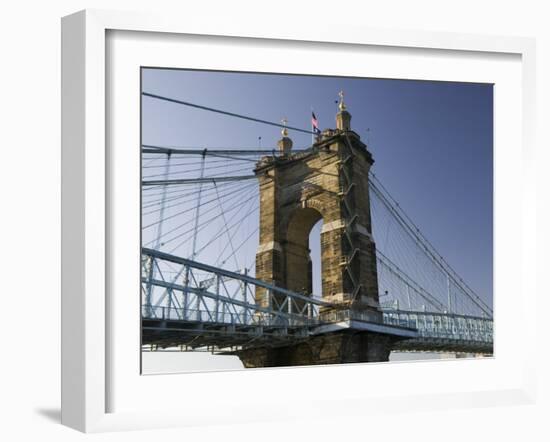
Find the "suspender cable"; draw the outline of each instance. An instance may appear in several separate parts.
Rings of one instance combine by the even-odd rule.
[[[157,228],[157,235],[154,247],[155,251],[159,249],[161,243],[163,222],[165,202],[166,198],[166,193],[167,187],[164,185],[161,200],[161,209],[159,215],[159,222]],[[170,155],[169,153],[165,160],[164,173],[164,179],[168,178],[170,171]],[[147,304],[151,309],[152,288],[152,284],[149,283],[147,287]],[[149,271],[149,282],[155,278],[155,265],[152,259]],[[170,297],[169,307],[171,307],[171,299]]]
[[[197,204],[195,214],[194,227],[192,247],[191,259],[194,259],[196,251],[196,245],[197,237],[198,225],[200,214],[200,204],[202,189],[202,181],[199,185],[199,188],[197,196]],[[185,287],[186,289],[184,293],[184,313],[187,309],[189,304],[189,293],[188,289],[189,285],[190,267],[187,267],[185,277]],[[200,177],[202,180],[204,173],[204,167],[205,157],[203,154],[201,167],[200,172]]]

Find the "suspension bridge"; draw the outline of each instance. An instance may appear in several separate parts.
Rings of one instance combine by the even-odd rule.
[[[283,136],[276,148],[212,148],[142,145],[142,342],[144,349],[176,347],[183,351],[202,351],[239,355],[247,366],[294,365],[313,358],[326,362],[385,360],[390,350],[493,354],[493,310],[451,267],[398,204],[371,169],[372,157],[350,126],[351,119],[341,96],[336,128],[319,132],[311,131],[155,95],[143,93],[143,99],[157,100],[281,127]],[[312,267],[312,245],[307,242],[311,229],[322,224],[319,256],[322,263],[322,284],[315,280]],[[294,130],[314,134],[313,145],[295,150],[287,132]]]

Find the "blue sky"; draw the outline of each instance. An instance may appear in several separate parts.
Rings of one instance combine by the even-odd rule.
[[[352,127],[367,144],[375,159],[374,172],[391,194],[446,260],[485,301],[492,305],[492,275],[493,223],[492,210],[493,156],[493,85],[440,82],[214,72],[154,69],[144,69],[142,79],[143,91],[277,122],[286,116],[289,125],[309,129],[311,112],[313,107],[322,129],[335,127],[336,101],[338,90],[344,90],[348,109],[352,116]],[[260,136],[262,148],[275,148],[281,129],[160,101],[143,98],[142,140],[144,144],[182,146],[200,148],[258,148]],[[297,149],[310,146],[311,137],[305,133],[289,132]]]

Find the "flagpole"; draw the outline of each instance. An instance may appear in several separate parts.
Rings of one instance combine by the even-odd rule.
[[[312,141],[311,142],[312,147],[315,141],[314,139],[314,135],[315,129],[314,131],[313,121],[311,117],[310,116],[311,128],[311,133],[312,131],[311,137]],[[313,109],[311,104],[310,107],[312,115],[313,115]]]

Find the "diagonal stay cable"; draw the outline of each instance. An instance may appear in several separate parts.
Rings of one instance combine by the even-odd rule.
[[[233,252],[234,255],[241,247],[245,245],[248,240],[259,231],[259,226],[258,226],[237,246]],[[227,256],[221,263],[220,266],[223,267],[227,261],[230,257],[231,256]],[[246,271],[247,270],[249,269],[245,267]]]
[[[180,203],[184,204],[183,203],[191,201],[190,196],[195,195],[196,191],[189,192],[185,192],[186,188],[180,189],[175,194],[166,199],[166,202],[172,202],[170,201],[180,200]],[[161,202],[158,197],[156,199],[152,199],[141,206],[143,210],[151,207],[160,205]],[[239,182],[233,182],[226,186],[219,186],[224,190],[238,188],[243,185]],[[204,191],[203,192],[203,196],[212,194],[214,189],[211,187]]]
[[[142,154],[147,155],[155,155],[162,154],[194,156],[209,156],[217,154],[237,156],[260,156],[274,154],[278,153],[278,148],[274,147],[265,149],[251,148],[250,147],[244,148],[220,147],[197,148],[195,147],[170,145],[160,145],[142,144]],[[308,149],[293,148],[293,152],[300,152]]]
[[[179,166],[179,168],[172,170],[171,177],[175,174],[193,173],[197,171],[196,167],[184,168],[184,166]],[[223,169],[223,168],[227,169],[230,162],[222,161],[222,164],[211,166],[209,165],[204,167],[204,171],[218,169]],[[165,175],[161,173],[156,173],[154,174],[148,174],[143,176],[143,180]],[[243,164],[237,164],[244,167],[240,169],[235,169],[229,170],[229,172],[244,171],[242,170],[252,171],[249,164],[245,169]],[[205,178],[206,178],[212,175],[206,175]],[[252,161],[256,162],[255,160]]]
[[[228,212],[238,210],[240,204],[243,204],[251,200],[255,196],[252,192],[248,191],[245,195],[249,195],[252,193],[252,196],[244,200],[241,198],[243,195],[238,196],[242,199],[236,205],[227,211]],[[212,217],[198,224],[198,232],[202,231],[205,228],[217,219],[216,217]],[[169,239],[165,240],[163,244],[165,245],[172,242],[177,239],[187,235],[193,231],[193,228],[186,231],[175,236]],[[171,254],[173,252],[188,240],[186,238],[177,246],[170,251]],[[216,206],[214,206],[209,209],[203,212],[203,215],[210,212],[216,208]],[[228,199],[225,201],[229,201],[229,197]],[[177,230],[176,228],[172,230]]]
[[[178,179],[158,180],[154,180],[142,181],[142,186],[153,186],[178,185],[198,184],[206,182],[221,182],[240,181],[254,179],[258,177],[255,175],[247,175],[245,176],[226,176],[212,177],[196,178]]]
[[[247,190],[254,189],[255,186],[247,186],[236,191],[232,192],[231,196],[227,198],[227,201],[232,200],[245,194]],[[193,207],[188,207],[181,211],[167,217],[164,219],[170,219],[180,215],[184,213],[189,212],[194,209],[196,210],[197,205]],[[200,227],[207,224],[215,219],[215,216],[210,219],[200,223],[199,226]],[[213,206],[203,212],[203,215],[211,212],[217,207]],[[168,234],[174,231],[187,224],[187,222],[165,233]],[[216,200],[213,199],[205,203],[201,203],[202,207],[203,206],[212,202]],[[158,221],[142,228],[143,229],[155,225]],[[180,236],[181,234],[177,236],[165,242],[171,241]],[[192,228],[183,233],[189,233],[194,229]]]
[[[370,186],[380,199],[410,235],[416,241],[422,246],[427,254],[432,257],[434,263],[439,265],[456,285],[464,287],[464,294],[486,314],[492,316],[493,311],[465,282],[456,272],[436,250],[435,248],[420,231],[420,229],[414,224],[395,200],[383,186],[381,182],[371,172],[369,179]],[[371,175],[375,180],[370,179]]]
[[[146,188],[142,188],[142,199],[148,199],[147,203],[159,198],[162,194],[162,190],[163,186],[159,186],[156,192],[144,192],[150,189]],[[168,194],[177,194],[183,192],[189,192],[191,188],[187,186],[188,187],[179,187],[175,186],[166,192]],[[218,183],[218,185],[229,186],[235,182],[224,182],[222,183]],[[209,189],[213,188],[213,183],[209,183],[212,185]],[[196,192],[196,190],[192,190],[192,192]]]
[[[183,206],[184,204],[192,201],[192,198],[188,198],[183,200],[175,202],[175,203],[164,206],[164,209],[166,209],[179,206]],[[206,193],[209,197],[214,196],[214,198],[201,202],[201,205],[205,205],[211,202],[216,201],[216,197],[214,193],[210,191],[213,189],[208,189],[208,193],[203,190],[203,197]],[[225,193],[222,193],[222,196],[232,195],[236,192],[234,187],[232,188],[224,188]],[[150,215],[157,212],[161,210],[160,208],[156,208],[148,211],[142,211],[142,216]],[[246,186],[242,186],[241,189],[253,187],[249,184]],[[179,212],[180,214],[185,212]],[[239,182],[235,184],[240,184]],[[195,194],[198,192],[194,192]]]
[[[254,212],[259,209],[259,206],[254,206],[251,210],[247,211],[244,216],[239,219],[229,227],[231,229],[240,223],[245,219]],[[197,251],[197,256],[203,251],[211,244],[215,241],[221,236],[223,235],[223,231],[212,238]],[[253,195],[252,198],[257,197],[257,195]],[[176,249],[175,247],[172,251]]]
[[[231,256],[230,254],[223,262],[220,266],[220,263],[226,250],[227,250],[228,244],[226,243],[223,249],[219,252],[219,256],[215,264],[216,267],[222,267]],[[245,224],[240,222],[236,227],[231,234],[231,238],[235,237],[235,236]],[[242,210],[243,212],[251,208],[256,202],[254,198],[250,200],[245,210],[245,205],[242,206]],[[238,246],[232,253],[236,253],[239,248]],[[258,197],[258,195],[255,196]]]
[[[183,105],[199,109],[213,112],[225,115],[243,119],[260,123],[274,126],[309,134],[315,135],[316,133],[311,131],[299,128],[288,126],[282,124],[260,119],[231,112],[221,110],[184,101],[145,92],[141,92],[143,96],[165,101]]]

